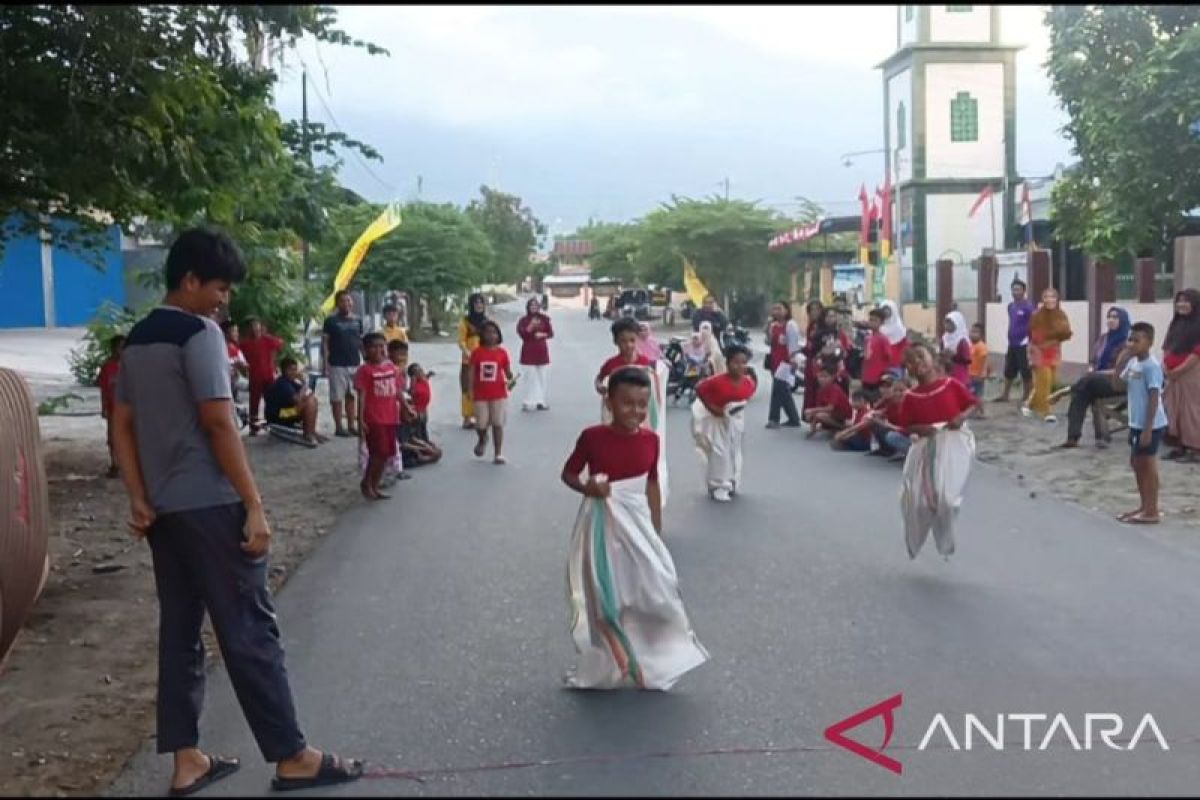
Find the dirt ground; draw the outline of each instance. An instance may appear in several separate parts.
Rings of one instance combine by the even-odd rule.
[[[126,534],[126,501],[120,481],[100,477],[107,466],[103,422],[96,413],[95,390],[72,389],[86,397],[74,415],[41,418],[54,521],[51,539],[51,573],[45,590],[0,674],[0,795],[81,796],[102,792],[136,750],[153,737],[156,670],[156,604],[148,546]],[[1054,427],[1019,416],[1016,405],[988,404],[989,418],[973,422],[980,460],[1008,471],[1034,495],[1042,492],[1112,515],[1137,506],[1125,441],[1118,436],[1107,451],[1092,448],[1090,419],[1085,426],[1084,446],[1071,452],[1051,449],[1065,437],[1065,400],[1057,407],[1061,419]],[[341,511],[358,502],[355,441],[336,439],[313,451],[263,436],[244,440],[274,529],[271,585],[276,589],[335,524]],[[1200,525],[1195,488],[1200,485],[1200,467],[1161,462],[1162,507],[1176,539],[1186,539]],[[413,344],[414,358],[435,371],[434,404],[457,403],[457,350],[449,339]],[[321,430],[331,432],[322,386]],[[447,439],[452,433],[435,425],[435,438]],[[685,329],[659,330],[661,338]],[[421,474],[403,488],[419,487]],[[50,390],[34,381],[38,396]],[[209,636],[209,660],[217,656]]]
[[[107,467],[104,426],[94,389],[71,388],[85,399],[71,408],[75,415],[40,418],[53,519],[50,542],[51,571],[44,591],[0,672],[0,796],[87,796],[102,792],[144,742],[153,738],[156,673],[157,609],[149,547],[126,533],[127,502],[121,481],[102,477]],[[264,436],[243,439],[273,528],[271,582],[274,591],[331,529],[344,508],[363,501],[357,489],[357,441],[337,438],[314,450]],[[457,347],[444,340],[413,345],[414,354],[437,373],[433,383],[435,403],[457,403]],[[324,382],[317,387],[321,402],[320,431],[332,434]],[[32,388],[38,400],[62,387],[34,377]],[[205,630],[210,665],[217,657],[214,639]],[[399,493],[420,483],[421,475],[397,488]],[[434,438],[446,438],[435,424]]]

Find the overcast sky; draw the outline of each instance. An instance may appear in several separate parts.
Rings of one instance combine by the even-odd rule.
[[[857,213],[858,185],[882,183],[883,154],[858,156],[848,169],[838,157],[845,152],[883,148],[882,76],[874,67],[895,50],[895,6],[679,6],[339,7],[339,25],[353,37],[367,39],[391,50],[390,58],[341,47],[304,45],[289,53],[276,100],[285,117],[300,118],[300,66],[309,71],[309,116],[372,144],[385,157],[383,164],[348,158],[341,178],[348,186],[373,201],[414,199],[420,175],[423,200],[466,203],[483,183],[520,195],[556,234],[567,233],[591,217],[617,222],[641,216],[674,193],[694,197],[723,192],[727,176],[732,197],[761,201],[787,213],[799,194],[817,200],[833,215]],[[1040,7],[1004,6],[1001,13],[1004,43],[1026,45],[1017,57],[1017,168],[1023,175],[1047,176],[1058,162],[1070,163],[1069,145],[1058,131],[1064,122],[1043,67],[1048,39]]]

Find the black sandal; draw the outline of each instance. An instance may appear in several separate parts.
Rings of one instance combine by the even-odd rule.
[[[168,797],[178,797],[190,795],[205,788],[215,782],[236,772],[240,767],[240,761],[236,759],[227,759],[209,754],[210,766],[206,772],[186,787],[177,788],[172,786],[168,792]]]
[[[315,776],[299,778],[277,776],[272,779],[271,788],[275,791],[285,791],[306,789],[350,782],[362,777],[364,769],[363,761],[355,759],[343,759],[330,753],[323,753],[319,770]]]

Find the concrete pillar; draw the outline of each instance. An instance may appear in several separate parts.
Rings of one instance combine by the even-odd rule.
[[[1156,259],[1152,258],[1138,258],[1135,263],[1135,280],[1137,303],[1154,303],[1156,299],[1156,293],[1155,278],[1158,267]]]
[[[937,317],[934,328],[934,334],[938,336],[941,332],[941,324],[946,315],[954,309],[954,300],[953,277],[954,262],[948,259],[942,259],[937,261],[935,265],[936,283],[936,301]]]
[[[1030,298],[1035,306],[1040,305],[1042,294],[1045,289],[1052,287],[1051,256],[1050,250],[1036,250],[1031,253],[1028,261],[1029,267],[1029,280]],[[1056,287],[1059,291],[1061,296],[1062,291],[1061,287]]]
[[[1114,302],[1116,298],[1116,267],[1113,262],[1105,260],[1093,261],[1089,255],[1085,263],[1086,294],[1088,305],[1089,342],[1094,342],[1101,333],[1101,321],[1104,306]]]
[[[979,260],[977,292],[977,319],[984,327],[986,333],[988,323],[987,316],[987,303],[995,302],[998,298],[997,286],[998,276],[997,260],[991,255],[982,255]]]
[[[1175,239],[1174,264],[1174,292],[1177,293],[1186,288],[1200,288],[1200,236],[1182,236]]]
[[[899,257],[896,253],[893,253],[890,259],[890,263],[885,275],[885,291],[886,299],[890,299],[899,304],[901,300],[902,288],[902,269]],[[885,298],[879,298],[880,301]]]
[[[822,302],[827,305],[831,303],[833,298],[833,269],[831,264],[826,263],[821,265],[819,275],[819,282],[820,298]]]

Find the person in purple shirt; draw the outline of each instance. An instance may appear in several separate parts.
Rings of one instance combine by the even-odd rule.
[[[1005,358],[1003,392],[996,402],[1009,402],[1012,383],[1020,375],[1022,382],[1023,402],[1027,402],[1033,386],[1032,373],[1029,360],[1028,349],[1031,318],[1035,310],[1034,305],[1026,298],[1027,286],[1021,279],[1015,278],[1011,286],[1013,300],[1007,307],[1009,320],[1008,335],[1008,347]]]

